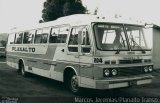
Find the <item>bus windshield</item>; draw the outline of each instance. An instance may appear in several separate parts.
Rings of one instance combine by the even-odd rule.
[[[147,42],[145,37],[146,35],[144,31],[144,27],[142,26],[134,26],[130,25],[116,24],[98,23],[96,24],[95,24],[93,28],[94,28],[95,37],[97,48],[97,49],[102,50],[122,51],[131,50],[141,51],[148,50],[152,50],[148,47]]]
[[[115,24],[108,24],[102,23],[104,24],[98,23],[94,25],[94,31],[97,44],[97,48],[101,50],[128,50],[128,47],[125,34],[124,32],[123,25]]]
[[[137,26],[133,26],[125,25],[125,29],[129,40],[129,45],[130,43],[131,50],[144,50],[149,49],[147,45],[144,33],[143,29],[145,28],[143,27]]]

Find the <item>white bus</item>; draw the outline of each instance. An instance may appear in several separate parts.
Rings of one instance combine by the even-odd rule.
[[[60,18],[54,21],[49,22],[45,23],[39,24],[35,26],[27,28],[19,28],[12,31],[9,35],[7,47],[7,64],[12,67],[17,69],[25,77],[27,73],[31,73],[35,74],[56,80],[60,81],[65,83],[73,93],[78,93],[82,88],[103,89],[112,89],[116,88],[127,87],[151,83],[153,76],[152,77],[153,66],[151,54],[151,48],[148,47],[147,42],[144,31],[145,27],[144,24],[127,20],[124,20],[120,18],[111,18],[99,17],[95,15],[81,14],[78,14]]]

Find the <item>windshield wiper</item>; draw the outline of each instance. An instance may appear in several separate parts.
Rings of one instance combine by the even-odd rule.
[[[115,54],[119,54],[121,47],[122,49],[122,44],[120,43],[117,48],[117,50]],[[124,47],[125,47],[125,46],[124,45]]]
[[[146,52],[133,38],[131,39],[133,42],[134,43],[134,46],[136,44],[141,50],[144,55]],[[132,47],[132,46],[131,47]],[[131,48],[132,49],[132,48]]]

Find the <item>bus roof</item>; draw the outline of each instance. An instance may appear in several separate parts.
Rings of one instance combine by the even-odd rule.
[[[109,17],[102,16],[87,14],[74,14],[76,15],[72,15],[59,18],[56,20],[48,22],[42,23],[39,24],[26,27],[22,27],[14,29],[10,32],[13,32],[22,31],[34,29],[48,27],[62,25],[66,25],[68,24],[72,26],[85,25],[91,24],[93,22],[101,22],[105,23],[103,22],[110,23],[125,24],[135,25],[144,26],[144,23],[136,21],[135,21],[128,19],[120,17],[121,18]]]
[[[122,17],[108,17],[95,15],[87,14],[76,14],[74,15],[68,16],[59,18],[59,19],[56,20],[59,22],[63,22],[61,23],[66,22],[67,24],[67,22],[72,25],[77,25],[75,24],[81,25],[79,24],[84,25],[93,22],[101,22],[116,23],[124,24],[139,25],[144,26],[144,23],[143,23],[139,21],[135,21],[128,18],[127,19]]]

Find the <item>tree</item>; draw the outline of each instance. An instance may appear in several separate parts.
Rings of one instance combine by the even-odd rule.
[[[57,18],[70,15],[75,14],[84,14],[86,11],[86,9],[82,4],[81,0],[46,0],[48,1],[44,2],[44,9],[42,11],[42,17],[44,22],[45,22],[57,19]]]
[[[39,23],[43,23],[43,20],[39,20]]]

